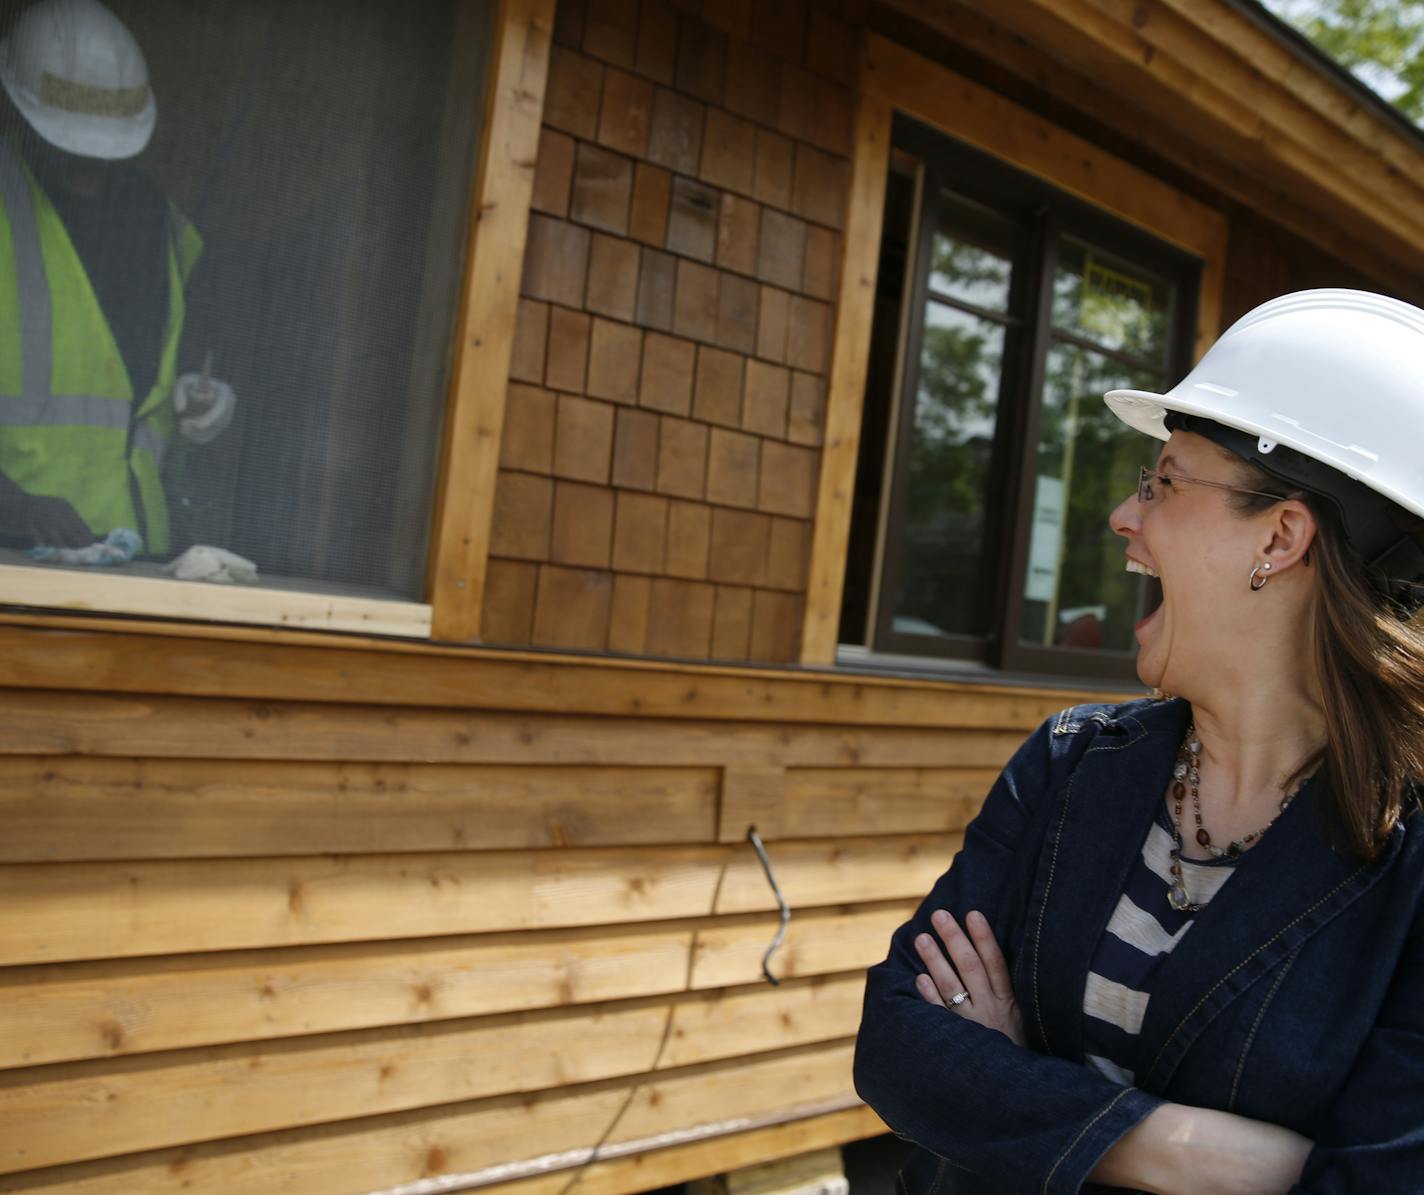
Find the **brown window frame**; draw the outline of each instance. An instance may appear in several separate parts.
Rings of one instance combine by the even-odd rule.
[[[825,422],[825,437],[802,639],[802,663],[833,667],[837,662],[844,581],[878,271],[887,174],[895,115],[901,113],[1054,187],[1093,209],[1142,231],[1201,262],[1192,353],[1198,358],[1219,333],[1228,225],[1225,215],[1179,191],[1168,183],[995,92],[875,33],[864,38],[852,155],[852,172]]]
[[[900,306],[893,319],[877,320],[873,337],[899,336],[898,388],[888,410],[893,429],[867,428],[866,445],[888,443],[882,461],[862,451],[860,469],[885,470],[880,517],[853,517],[849,554],[873,564],[854,570],[875,592],[853,606],[875,614],[860,627],[843,617],[840,642],[866,646],[873,653],[967,661],[1008,672],[1132,680],[1134,652],[1026,645],[1020,638],[1046,361],[1050,345],[1075,339],[1051,325],[1052,283],[1063,238],[1084,242],[1143,267],[1173,284],[1174,301],[1165,376],[1174,378],[1187,370],[1190,355],[1201,262],[1141,231],[1094,210],[1042,181],[904,117],[895,119],[892,146],[921,172]],[[940,203],[946,194],[986,212],[1010,231],[1012,272],[1008,312],[987,312],[943,295],[935,299],[1006,328],[993,445],[985,494],[984,560],[974,602],[985,632],[933,636],[894,629],[895,596],[901,577],[903,538],[896,533],[904,522],[910,445],[920,375],[924,313],[931,295],[931,256]],[[1093,352],[1138,368],[1143,363],[1095,344],[1082,343]],[[860,484],[857,500],[864,501],[869,490]],[[873,526],[875,543],[864,533]]]

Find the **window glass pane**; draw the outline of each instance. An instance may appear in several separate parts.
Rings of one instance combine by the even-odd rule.
[[[1013,246],[1017,236],[1017,230],[1001,218],[948,194],[941,194],[938,199],[939,225],[933,234],[930,289],[941,295],[991,311],[1008,311]]]
[[[1151,461],[1154,443],[1123,425],[1102,402],[1103,392],[1120,387],[1159,389],[1162,376],[1133,370],[1096,353],[1062,342],[1051,345],[1047,358],[1033,510],[1025,513],[1031,520],[1020,639],[1024,644],[1129,651],[1134,646],[1133,625],[1142,613],[1145,579],[1124,571],[1124,541],[1108,527],[1108,513],[1136,486],[1139,466]]]
[[[982,634],[985,630],[980,593],[984,579],[986,492],[994,435],[1004,344],[1003,326],[932,301],[927,305],[909,461],[901,544],[900,589],[896,597],[892,629],[898,632],[924,634]]]
[[[1058,267],[1054,281],[1053,304],[1053,327],[1094,342],[1110,350],[1132,354],[1150,366],[1161,367],[1167,360],[1171,311],[1171,286],[1141,269],[1083,243],[1064,238],[1060,245]]]
[[[23,561],[35,539],[52,548],[129,531],[139,551],[125,571],[156,574],[193,544],[222,548],[251,562],[260,584],[417,599],[422,597],[432,495],[485,66],[494,5],[447,0],[408,6],[377,0],[189,0],[181,5],[109,0],[113,16],[90,9],[86,27],[45,18],[56,6],[0,0],[0,34],[26,50],[14,68],[51,81],[22,105],[0,95],[0,199],[15,229],[21,198],[30,214],[18,263],[0,257],[0,544]],[[76,35],[113,48],[113,58],[65,49]],[[30,366],[50,355],[50,377]]]

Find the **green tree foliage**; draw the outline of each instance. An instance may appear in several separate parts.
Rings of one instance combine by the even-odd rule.
[[[1352,72],[1417,123],[1424,119],[1424,3],[1419,0],[1264,0],[1267,8],[1309,38],[1316,46]]]

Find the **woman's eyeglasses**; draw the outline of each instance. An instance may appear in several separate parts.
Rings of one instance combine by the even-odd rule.
[[[1156,496],[1153,481],[1166,481],[1206,486],[1212,488],[1264,497],[1276,501],[1284,501],[1286,496],[1231,485],[1214,481],[1166,472],[1143,466],[1140,471],[1137,493],[1138,503],[1145,504],[1152,502]]]

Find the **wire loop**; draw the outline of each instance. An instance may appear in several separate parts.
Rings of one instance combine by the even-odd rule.
[[[770,887],[777,901],[780,915],[780,923],[776,933],[762,960],[762,972],[767,981],[774,986],[779,986],[780,980],[771,972],[769,964],[773,955],[783,942],[790,919],[791,913],[774,876],[771,864],[762,841],[754,824],[748,826],[747,837],[757,854]]]

